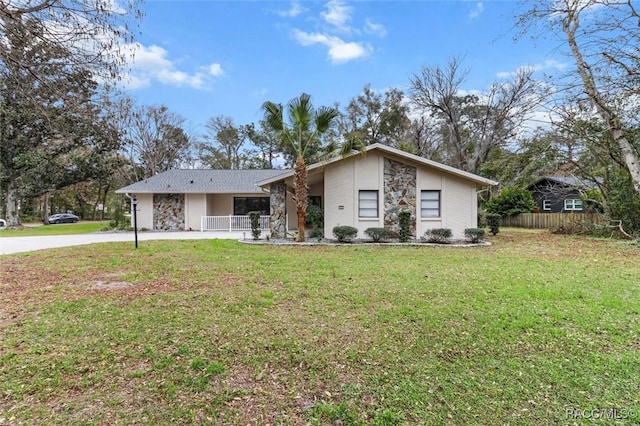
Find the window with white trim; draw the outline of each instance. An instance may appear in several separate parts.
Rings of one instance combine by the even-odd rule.
[[[551,200],[543,200],[543,206],[542,204],[543,210],[544,211],[550,211],[551,209]]]
[[[378,190],[359,190],[359,217],[364,218],[378,218]]]
[[[564,210],[571,211],[582,211],[583,209],[583,203],[581,199],[565,199],[564,202]]]
[[[440,212],[440,199],[441,191],[437,190],[422,190],[421,195],[420,204],[421,218],[439,218],[441,213]]]

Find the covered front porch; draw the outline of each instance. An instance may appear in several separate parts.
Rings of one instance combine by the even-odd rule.
[[[266,192],[262,194],[250,193],[228,193],[208,194],[204,193],[170,194],[136,194],[137,202],[137,223],[139,229],[145,228],[150,230],[169,231],[251,231],[250,219],[248,215],[250,211],[261,211],[260,225],[263,232],[268,232],[270,228],[270,194]],[[287,203],[287,210],[293,208],[290,199]],[[287,224],[289,219],[287,214],[286,219]]]

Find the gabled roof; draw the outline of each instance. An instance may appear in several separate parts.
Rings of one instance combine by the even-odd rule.
[[[174,169],[156,175],[117,190],[116,193],[233,193],[259,193],[263,192],[256,182],[275,177],[288,172],[288,170],[218,170],[196,169]]]
[[[449,166],[394,148],[377,143],[365,147],[364,153],[376,150],[398,157],[402,157],[411,162],[419,164],[456,176],[472,181],[479,185],[498,185],[495,181]],[[309,171],[324,167],[330,164],[345,160],[344,159],[363,154],[358,152],[344,157],[338,157],[325,161],[313,164],[308,167]],[[274,176],[258,182],[259,186],[263,187],[271,183],[293,176],[294,170],[290,170],[279,176]]]
[[[529,189],[539,185],[544,182],[556,184],[567,188],[586,189],[592,188],[596,185],[593,182],[573,176],[561,175],[555,175],[551,176],[547,176],[539,179],[533,183],[528,186]]]

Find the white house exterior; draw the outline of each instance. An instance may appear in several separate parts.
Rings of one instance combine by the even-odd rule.
[[[477,189],[497,183],[488,179],[380,144],[367,146],[365,152],[310,165],[308,175],[310,203],[320,205],[324,213],[324,234],[330,237],[332,228],[341,224],[357,227],[360,237],[364,237],[364,230],[371,227],[384,227],[398,231],[398,213],[403,210],[411,211],[412,234],[419,238],[430,228],[451,228],[454,238],[463,238],[465,228],[477,228]],[[229,217],[229,226],[252,210],[260,210],[265,214],[263,228],[270,227],[271,236],[278,237],[297,227],[293,191],[293,170],[171,170],[115,191],[137,197],[138,227],[161,230],[202,230],[206,223],[203,218],[216,217]]]
[[[310,196],[321,196],[320,202],[324,212],[324,231],[329,237],[334,226],[349,225],[358,229],[360,237],[364,237],[364,230],[371,227],[384,227],[398,231],[398,213],[403,210],[412,212],[412,231],[415,237],[423,236],[426,230],[434,228],[451,228],[454,238],[463,238],[464,228],[477,228],[477,191],[479,187],[495,185],[494,181],[380,144],[374,144],[367,147],[365,152],[316,164],[309,166],[309,180]],[[271,185],[284,180],[288,192],[292,192],[293,171],[258,183],[264,188],[273,191]]]

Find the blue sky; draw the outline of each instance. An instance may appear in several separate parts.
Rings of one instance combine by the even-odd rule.
[[[141,104],[156,105],[164,104],[187,119],[187,130],[200,133],[208,118],[219,115],[231,117],[236,125],[258,122],[262,117],[260,106],[267,100],[284,103],[303,92],[311,94],[315,106],[338,103],[343,107],[367,85],[380,92],[392,87],[407,91],[410,77],[426,65],[445,65],[452,56],[465,56],[464,65],[472,70],[464,90],[482,90],[498,78],[523,66],[536,66],[541,72],[564,68],[563,58],[550,56],[554,46],[535,45],[526,37],[514,42],[517,1],[307,1],[220,1],[148,0],[143,4],[145,15],[140,26],[139,45],[127,85],[129,94]]]

